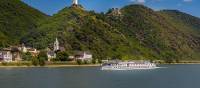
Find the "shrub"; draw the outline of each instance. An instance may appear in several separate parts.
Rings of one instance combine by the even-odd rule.
[[[9,64],[6,62],[2,62],[3,67],[4,66],[7,66]]]
[[[96,64],[96,59],[92,59],[92,64]]]
[[[32,65],[37,66],[38,66],[39,62],[40,61],[36,58],[32,58],[31,62],[32,60]]]
[[[77,63],[79,65],[83,64],[82,63],[82,60],[79,60],[78,58]]]
[[[68,59],[69,55],[65,52],[58,52],[57,55],[56,60],[63,61],[68,61]]]
[[[41,57],[37,59],[39,59],[39,65],[41,66],[45,66],[45,58]]]

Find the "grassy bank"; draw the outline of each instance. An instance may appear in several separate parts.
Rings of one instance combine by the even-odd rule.
[[[157,64],[200,64],[200,61],[198,60],[186,60],[178,61],[166,62],[162,60],[158,60],[154,62]]]
[[[4,62],[0,63],[0,67],[79,67],[77,66],[82,67],[87,67],[96,66],[100,66],[100,64],[84,64],[86,63],[79,64],[75,62],[45,62],[45,65],[43,66],[36,65],[36,66],[31,63],[33,62],[29,61],[22,61],[20,62],[12,62],[8,63]]]
[[[84,64],[86,63],[79,64],[76,62],[71,61],[73,62],[66,62],[68,61],[64,62],[45,62],[45,65],[43,66],[36,65],[38,66],[33,65],[31,61],[22,61],[20,62],[14,62],[6,63],[4,62],[0,63],[0,67],[89,67],[93,66],[93,67],[97,66],[101,66],[101,64]],[[155,61],[156,64],[200,64],[200,61],[195,61],[197,60],[193,61],[187,61],[187,60],[176,62],[167,63],[163,61],[159,60]]]

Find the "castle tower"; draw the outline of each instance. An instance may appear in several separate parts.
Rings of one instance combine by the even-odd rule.
[[[73,4],[72,2],[73,5],[78,5],[78,0],[73,0]]]
[[[54,51],[58,51],[59,49],[59,43],[57,37],[56,40],[54,43]]]

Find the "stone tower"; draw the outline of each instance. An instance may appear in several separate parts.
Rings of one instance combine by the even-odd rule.
[[[78,5],[78,0],[73,0],[73,4],[72,2],[73,5]]]

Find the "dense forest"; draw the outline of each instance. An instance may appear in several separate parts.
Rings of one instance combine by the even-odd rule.
[[[155,11],[145,6],[141,5],[129,5],[124,7],[120,9],[111,9],[105,13],[97,13],[93,11],[88,11],[83,8],[84,7],[78,6],[67,7],[52,16],[48,16],[30,7],[19,1],[15,0],[0,0],[0,10],[4,15],[0,14],[0,46],[4,47],[6,43],[7,45],[16,44],[24,43],[28,46],[35,47],[39,49],[44,49],[51,46],[57,37],[60,43],[60,46],[65,47],[66,51],[71,54],[75,51],[89,51],[93,53],[95,59],[133,59],[166,60],[198,60],[200,56],[200,19],[196,17],[190,15],[176,10],[169,10]],[[9,9],[15,5],[15,10]],[[5,5],[9,7],[6,7],[1,5]],[[5,24],[9,22],[9,25]]]
[[[41,20],[46,18],[48,16],[31,7],[27,5],[19,0],[0,0],[0,47],[6,47],[10,45],[19,44],[21,38],[27,34],[27,33],[32,32],[36,29],[37,22]]]

